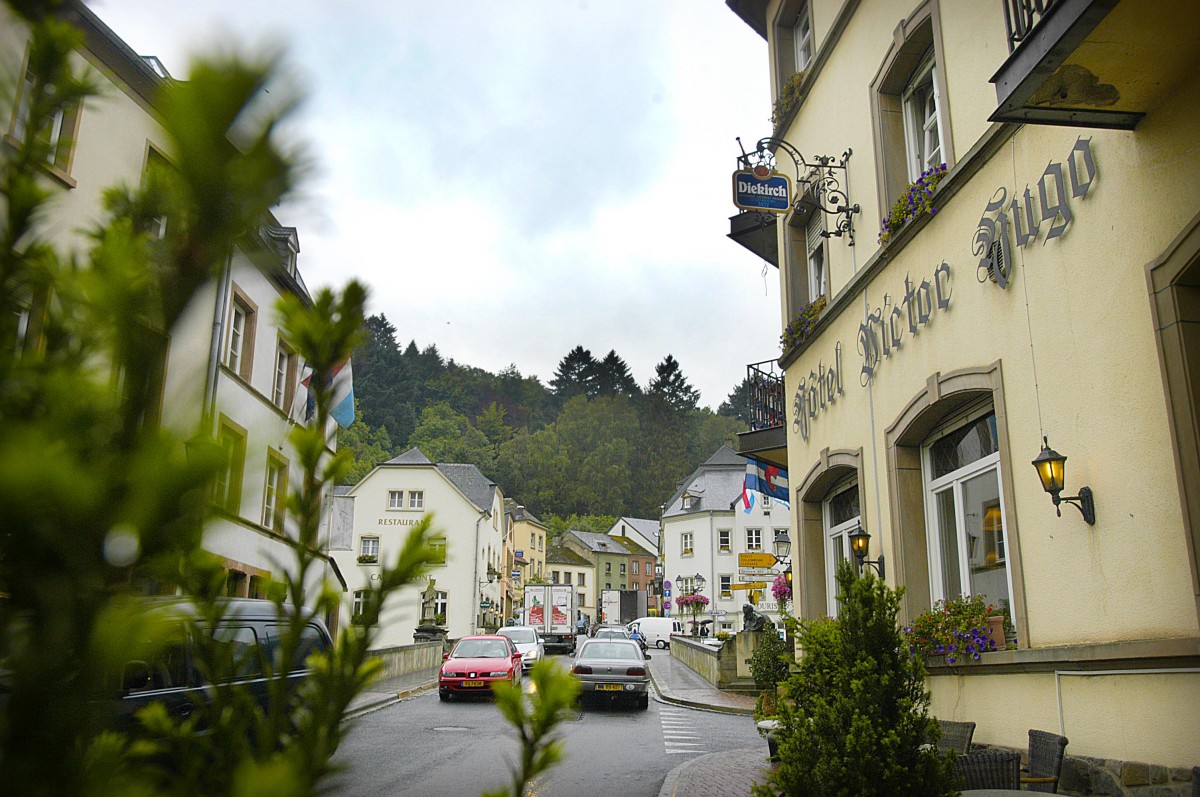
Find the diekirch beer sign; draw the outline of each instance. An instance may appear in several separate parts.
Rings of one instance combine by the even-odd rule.
[[[791,205],[791,188],[790,179],[784,174],[774,171],[763,165],[759,165],[749,169],[744,169],[733,172],[733,197],[735,206],[744,210],[777,213],[787,213]]]

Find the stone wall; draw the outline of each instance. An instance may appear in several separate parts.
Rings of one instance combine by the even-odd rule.
[[[671,655],[700,675],[719,689],[739,690],[753,687],[752,681],[748,688],[744,678],[739,677],[739,657],[743,649],[737,642],[743,634],[739,634],[735,639],[726,640],[720,647],[695,641],[687,637],[672,636],[670,649]]]
[[[1190,797],[1193,793],[1193,770],[1185,768],[1175,768],[1143,763],[1070,756],[1064,758],[1059,793],[1087,797],[1093,795],[1110,797]]]
[[[436,641],[392,647],[371,651],[372,655],[381,661],[383,668],[380,678],[385,679],[413,673],[439,669],[442,662],[443,644]]]

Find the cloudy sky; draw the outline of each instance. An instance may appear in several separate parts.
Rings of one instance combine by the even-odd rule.
[[[282,223],[298,227],[301,270],[311,290],[357,278],[372,289],[370,312],[384,314],[396,326],[401,344],[436,345],[444,357],[495,372],[511,365],[548,383],[561,357],[580,344],[599,358],[614,348],[644,386],[666,354],[673,354],[707,406],[715,408],[745,375],[745,364],[777,357],[780,326],[777,273],[726,237],[732,207],[730,183],[740,136],[748,148],[769,132],[766,44],[718,0],[393,0],[389,2],[89,0],[93,10],[140,54],[158,56],[175,77],[186,77],[190,54],[219,47],[281,43],[308,96],[292,131],[307,141],[315,166],[302,195],[277,212]]]

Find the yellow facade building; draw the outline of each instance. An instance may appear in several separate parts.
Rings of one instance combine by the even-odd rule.
[[[1010,612],[1014,644],[965,664],[931,666],[932,711],[941,718],[977,722],[975,741],[1024,749],[1030,727],[1068,736],[1067,756],[1188,768],[1200,761],[1200,411],[1200,290],[1200,17],[1189,2],[1139,0],[1043,3],[867,0],[726,0],[730,8],[766,39],[775,107],[774,131],[760,143],[747,139],[734,183],[744,182],[729,237],[779,267],[785,344],[779,360],[751,366],[759,400],[753,430],[740,436],[738,452],[788,468],[791,486],[796,614],[811,618],[835,611],[830,574],[858,527],[870,534],[868,560],[880,561],[887,582],[904,588],[903,623],[941,599],[976,593]],[[1082,498],[1055,506],[1032,465],[1045,445],[1068,456],[1061,498],[1091,497],[1095,516],[1085,519]],[[779,174],[791,184],[781,212],[758,212],[773,201]],[[1116,778],[1137,787],[1139,768],[1111,763]]]

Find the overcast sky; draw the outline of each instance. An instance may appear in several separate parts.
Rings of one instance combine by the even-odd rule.
[[[389,2],[89,0],[93,10],[140,55],[157,55],[175,77],[186,77],[190,55],[214,46],[282,44],[308,96],[293,129],[308,142],[315,165],[302,197],[278,209],[279,221],[298,228],[301,270],[311,290],[357,278],[371,288],[370,313],[383,313],[397,327],[400,344],[436,345],[444,357],[494,372],[511,365],[548,383],[560,359],[578,344],[600,358],[614,348],[644,386],[665,354],[672,353],[713,410],[745,376],[745,364],[777,357],[780,328],[777,272],[726,237],[732,206],[730,182],[741,136],[747,148],[769,132],[766,44],[719,0],[393,0]]]

